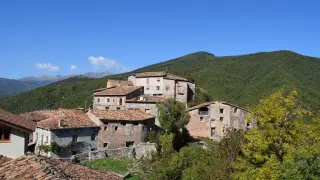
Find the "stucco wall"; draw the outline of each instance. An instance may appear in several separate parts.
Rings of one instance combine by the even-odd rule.
[[[196,109],[189,111],[190,117],[190,121],[187,126],[186,126],[192,136],[197,137],[208,137],[217,140],[219,140],[227,135],[228,132],[233,130],[240,129],[246,129],[247,125],[246,120],[246,115],[248,112],[242,109],[226,104],[219,102],[217,102],[208,106],[207,106],[209,110],[208,115],[198,115],[199,109]],[[214,133],[212,137],[211,131],[214,127]],[[223,112],[219,111],[223,108]]]
[[[11,129],[10,142],[0,142],[0,154],[12,158],[16,158],[20,156],[23,156],[27,150],[27,144],[29,136],[29,134],[13,129]]]
[[[103,107],[110,107],[108,106],[113,107],[123,106],[125,105],[126,97],[127,96],[95,96],[93,102],[94,100],[94,104],[93,104],[95,109],[101,108]],[[120,105],[120,99],[122,99],[122,105]],[[108,101],[109,99],[109,103]],[[104,109],[106,108],[102,108]]]
[[[150,77],[146,78],[135,78],[134,86],[144,86],[144,94],[151,95],[157,94],[161,94],[161,96],[164,92],[163,81],[164,81],[163,77]],[[149,83],[147,83],[147,79],[149,79]],[[157,90],[157,86],[159,86],[159,90]]]
[[[147,108],[148,109],[150,110],[150,114],[155,117],[155,123],[157,126],[161,126],[160,125],[158,118],[158,111],[157,104],[155,103],[142,103],[144,102],[135,103],[127,102],[126,105],[126,109],[130,109],[131,108],[135,109],[137,108],[145,112]]]
[[[164,88],[164,97],[169,98],[175,98],[175,81],[173,80],[164,79],[164,86],[163,84]]]

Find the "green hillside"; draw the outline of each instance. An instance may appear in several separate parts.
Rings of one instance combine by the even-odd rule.
[[[191,54],[178,58],[138,69],[134,72],[153,71],[165,71],[182,76],[191,76],[196,80],[197,86],[206,89],[213,98],[231,102],[243,106],[249,106],[257,103],[259,99],[268,95],[277,89],[282,88],[286,90],[297,89],[303,102],[315,109],[320,109],[320,59],[301,55],[290,51],[277,51],[273,52],[258,53],[238,56],[216,57],[212,54],[205,52],[199,52]],[[53,84],[0,100],[0,108],[17,113],[39,109],[55,108],[60,107],[70,108],[79,106],[83,107],[86,99],[88,105],[92,103],[92,90],[99,88],[104,87],[106,79],[125,79],[127,74],[109,76],[105,78],[90,80],[85,79],[77,82],[66,82]]]

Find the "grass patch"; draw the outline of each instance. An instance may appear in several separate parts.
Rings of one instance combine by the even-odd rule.
[[[113,171],[119,174],[124,174],[128,172],[128,168],[134,161],[133,159],[123,158],[104,158],[106,159],[101,159],[84,163],[85,166],[89,166],[90,167],[104,170]],[[131,176],[125,179],[129,180],[139,180],[140,178],[136,176]]]

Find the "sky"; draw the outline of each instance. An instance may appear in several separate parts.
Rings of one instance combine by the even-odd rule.
[[[13,0],[11,1],[0,1],[0,77],[15,79],[27,76],[80,74],[88,72],[100,72],[108,70],[114,73],[124,72],[198,51],[206,51],[219,56],[239,55],[264,51],[289,50],[311,56],[320,57],[320,0],[270,0],[266,1],[248,0],[160,0],[156,1],[148,0],[86,0],[58,0],[52,1],[36,0]]]

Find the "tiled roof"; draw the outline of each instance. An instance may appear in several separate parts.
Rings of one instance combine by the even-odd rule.
[[[2,121],[8,124],[15,126],[19,128],[25,129],[29,131],[34,131],[36,127],[36,123],[34,121],[27,119],[24,118],[19,115],[15,115],[5,111],[1,109],[0,110],[0,121]]]
[[[97,179],[114,180],[118,180],[122,179],[120,176],[113,172],[94,169],[76,164],[74,164],[47,157],[35,155],[26,155],[12,160],[0,165],[0,179],[15,180],[35,179],[40,180],[48,180],[71,179],[81,179],[86,180]]]
[[[154,103],[165,102],[167,99],[168,98],[157,96],[143,95],[138,97],[125,101],[128,102],[138,103],[141,102],[150,103]]]
[[[121,95],[126,95],[132,92],[142,88],[144,86],[121,86],[119,87],[109,88],[99,92],[94,93],[94,95],[100,96],[104,96]]]
[[[86,113],[85,114],[82,110],[70,109],[61,109],[57,110],[59,113],[59,115],[55,115],[44,120],[39,121],[36,126],[46,129],[53,129],[72,128],[76,128],[93,127],[97,127],[97,125],[88,117]],[[63,127],[59,127],[59,121],[63,119]]]
[[[113,120],[130,121],[139,121],[148,120],[153,118],[155,117],[151,115],[140,110],[92,110],[88,112],[92,113],[95,116],[101,120]]]
[[[130,81],[117,80],[113,80],[111,79],[107,81],[107,84],[110,86],[106,88],[112,87],[125,86],[131,86],[134,84]]]
[[[11,160],[12,159],[5,156],[1,155],[0,156],[0,168],[2,164],[6,162]]]
[[[198,109],[205,106],[210,106],[208,105],[214,104],[218,102],[220,102],[220,103],[235,107],[251,113],[250,111],[246,109],[241,107],[227,102],[221,101],[210,101],[212,102],[207,102],[191,107],[186,110],[188,111],[192,111],[190,110]]]
[[[27,119],[32,120],[36,122],[46,119],[50,118],[51,117],[56,116],[61,114],[61,112],[57,110],[37,110],[39,111],[34,111],[21,114],[21,116]]]
[[[138,78],[147,77],[164,77],[166,79],[177,80],[181,81],[185,81],[190,82],[188,79],[172,74],[163,72],[145,72],[141,73],[137,73],[133,75]]]

